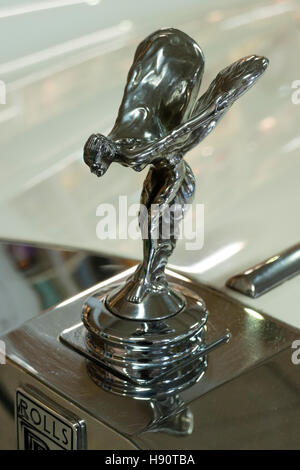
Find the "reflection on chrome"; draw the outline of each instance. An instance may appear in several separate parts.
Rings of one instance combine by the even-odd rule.
[[[154,399],[149,403],[153,411],[153,420],[147,427],[145,431],[150,432],[157,432],[164,433],[180,437],[191,435],[194,430],[194,419],[193,414],[190,408],[186,406],[180,395],[174,395],[160,400]]]
[[[79,293],[74,296],[67,299],[56,306],[56,308],[60,308],[72,303],[77,300],[83,298],[93,292],[97,286],[101,287],[105,286],[111,282],[112,281],[114,282],[122,279],[133,273],[135,269],[135,266],[117,275],[112,277],[106,281],[104,281],[89,288]]]
[[[258,320],[264,320],[264,317],[259,313],[253,309],[246,307],[245,306],[245,311],[252,317]]]
[[[289,327],[241,304],[217,290],[189,282],[168,271],[169,280],[194,290],[198,296],[204,298],[211,311],[209,316],[206,340],[210,344],[229,327],[232,335],[231,340],[220,352],[209,355],[209,363],[204,375],[198,377],[192,387],[170,396],[145,400],[139,395],[134,399],[122,396],[113,396],[94,384],[100,377],[96,359],[87,358],[84,334],[77,336],[76,352],[57,339],[63,329],[69,334],[76,332],[81,324],[73,325],[82,307],[82,296],[73,296],[71,301],[51,310],[1,338],[7,346],[7,365],[0,370],[0,420],[8,431],[1,438],[1,445],[7,448],[16,448],[16,443],[8,438],[15,435],[14,405],[15,399],[15,384],[30,383],[40,396],[45,396],[56,405],[55,411],[59,410],[59,404],[71,412],[76,407],[78,415],[84,419],[89,430],[87,447],[91,449],[128,447],[128,442],[139,448],[158,449],[231,448],[253,446],[260,448],[282,446],[282,423],[289,419],[289,428],[284,438],[289,445],[298,445],[299,427],[299,371],[291,361],[290,346],[299,336],[299,331]],[[15,262],[24,272],[34,266],[30,250],[24,253],[20,250],[14,254]],[[116,259],[114,263],[114,272],[126,270],[129,262]],[[81,277],[88,280],[89,265],[85,264],[81,270]],[[93,287],[93,293],[104,286],[109,289],[109,281]],[[127,370],[121,365],[120,371],[123,375]],[[102,266],[101,257],[95,265]],[[80,252],[73,252],[77,260]],[[190,328],[196,328],[196,320]],[[266,434],[266,419],[269,427]],[[86,368],[87,363],[95,367]],[[106,378],[109,386],[109,374]]]
[[[93,291],[93,286],[120,271],[119,260],[100,255],[77,250],[66,250],[53,247],[46,248],[40,245],[32,245],[17,243],[9,243],[1,242],[0,247],[0,276],[1,280],[0,287],[1,300],[0,319],[0,334],[17,327],[28,319],[36,316],[45,310],[56,305],[60,306],[74,301],[77,296],[81,297]],[[127,267],[134,263],[128,261]],[[122,270],[125,264],[122,260]],[[17,290],[18,296],[14,295]]]

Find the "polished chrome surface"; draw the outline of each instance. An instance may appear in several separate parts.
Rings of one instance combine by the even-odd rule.
[[[299,369],[290,362],[290,350],[289,348],[261,364],[257,367],[211,391],[189,405],[187,412],[192,417],[194,424],[192,432],[186,435],[179,436],[173,426],[173,432],[162,422],[156,426],[154,432],[148,429],[136,437],[136,444],[144,448],[153,449],[181,449],[187,451],[191,449],[202,450],[209,449],[269,450],[299,450],[299,432],[300,402]],[[173,424],[175,416],[182,419],[179,414],[173,416]]]
[[[183,286],[172,283],[172,287],[183,294],[187,304],[183,312],[162,321],[153,321],[149,322],[126,320],[111,313],[105,305],[105,296],[114,286],[109,285],[96,295],[92,296],[85,302],[83,312],[83,324],[76,325],[61,333],[60,338],[63,342],[85,356],[92,361],[88,366],[90,375],[102,388],[122,395],[145,399],[163,397],[176,394],[200,380],[206,370],[208,353],[230,339],[229,333],[209,344],[205,344],[206,326],[208,313],[205,304],[194,292]]]
[[[0,309],[0,334],[16,328],[24,322],[72,296],[108,278],[124,269],[124,265],[131,266],[135,264],[132,260],[126,260],[104,254],[58,246],[1,240],[0,245],[0,294],[1,298]]]
[[[129,280],[121,285],[117,286],[108,294],[105,300],[107,307],[112,313],[125,319],[130,319],[140,321],[159,321],[175,315],[184,310],[186,303],[184,296],[180,292],[170,288],[166,291],[154,292],[144,298],[142,302],[138,303],[132,302],[127,299],[126,295],[132,287],[132,282]]]
[[[108,137],[100,134],[93,134],[87,141],[84,148],[84,160],[94,174],[101,177],[106,173],[111,164],[115,162],[139,172],[150,165],[148,174],[144,182],[141,198],[140,224],[143,240],[143,261],[118,295],[118,304],[111,298],[106,299],[108,307],[117,311],[117,315],[135,319],[140,318],[140,311],[133,304],[143,304],[146,298],[162,293],[173,298],[168,303],[165,315],[179,312],[183,308],[182,301],[169,287],[165,273],[166,264],[176,245],[176,234],[179,222],[183,218],[187,204],[192,203],[195,186],[195,178],[191,169],[183,158],[186,153],[205,138],[214,128],[216,124],[237,99],[250,88],[263,73],[268,65],[268,59],[254,55],[242,58],[219,72],[203,95],[197,100],[204,69],[204,56],[198,44],[184,32],[171,28],[164,28],[153,33],[138,45],[128,76],[127,82],[116,122]],[[144,306],[144,320],[161,318],[152,305]],[[161,227],[164,223],[168,214],[168,233]],[[153,207],[159,211],[153,216]]]
[[[242,304],[220,292],[203,285],[195,284],[182,276],[170,273],[169,281],[183,286],[194,291],[203,299],[210,312],[207,321],[206,342],[210,343],[228,328],[232,336],[228,344],[209,355],[206,372],[200,381],[176,396],[155,400],[140,400],[108,393],[94,383],[86,366],[94,363],[57,340],[61,332],[72,327],[80,315],[83,302],[93,294],[113,283],[120,282],[131,274],[132,270],[102,283],[63,302],[55,308],[31,320],[18,329],[1,338],[7,345],[7,364],[1,366],[0,385],[1,394],[0,409],[1,421],[7,432],[0,437],[0,448],[16,448],[15,424],[11,408],[17,388],[29,383],[60,405],[71,410],[86,422],[87,428],[88,448],[117,449],[132,446],[151,449],[260,448],[299,448],[300,397],[299,388],[299,370],[291,361],[291,343],[299,337],[300,331],[272,319],[261,312]]]
[[[244,294],[250,297],[255,298],[260,296],[296,275],[300,273],[300,243],[297,244],[282,252],[275,255],[240,274],[231,277],[226,283],[227,286]]]

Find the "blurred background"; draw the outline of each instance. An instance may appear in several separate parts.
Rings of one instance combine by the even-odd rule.
[[[187,252],[182,241],[172,257],[172,266],[222,290],[227,278],[299,241],[299,106],[292,102],[293,84],[299,77],[300,10],[298,1],[188,0],[81,0],[1,0],[0,5],[0,183],[0,239],[5,240],[39,242],[91,250],[107,256],[114,255],[137,259],[141,256],[142,244],[132,240],[99,240],[96,235],[96,207],[103,202],[118,204],[118,194],[127,195],[129,203],[138,201],[145,172],[137,173],[113,164],[102,180],[92,177],[82,161],[82,148],[88,136],[93,132],[107,133],[112,128],[122,96],[128,70],[138,43],[156,29],[170,26],[182,29],[199,43],[206,57],[206,67],[202,87],[202,93],[220,70],[240,57],[255,53],[270,58],[270,69],[254,88],[238,102],[210,136],[186,157],[197,178],[196,201],[205,205],[205,243],[200,253]],[[0,251],[0,295],[7,300],[1,304],[2,312],[13,302],[17,313],[24,304],[24,295],[15,296],[17,280],[9,272],[9,265],[15,269],[11,259],[11,248],[2,247]],[[280,318],[291,293],[299,292],[297,280],[292,280],[277,291],[258,300],[255,305]],[[285,321],[300,325],[297,301],[284,317]],[[28,304],[28,318],[35,311],[56,303],[56,299],[42,304]]]

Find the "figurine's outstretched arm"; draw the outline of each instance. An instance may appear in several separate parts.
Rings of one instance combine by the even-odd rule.
[[[167,135],[144,147],[139,146],[135,146],[131,148],[122,148],[122,145],[118,150],[116,160],[138,171],[142,170],[145,166],[154,162],[162,158],[164,154],[174,153],[178,151],[181,152],[183,147],[188,140],[192,132],[193,132],[200,126],[201,126],[215,118],[216,114],[215,105],[202,110],[202,112],[192,117],[185,123],[175,128]]]
[[[178,151],[185,153],[207,136],[215,126],[218,121],[238,98],[250,88],[262,74],[268,66],[268,60],[264,57],[257,56],[253,55],[239,60],[222,70],[213,81],[208,89],[195,104],[191,117],[183,124],[175,128],[171,133],[151,144],[141,149],[140,147],[129,149],[122,155],[122,160],[137,170],[141,170],[147,165],[162,157],[166,153],[172,153]]]

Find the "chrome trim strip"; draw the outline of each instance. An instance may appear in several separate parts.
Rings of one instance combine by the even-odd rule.
[[[277,286],[283,282],[300,273],[300,242],[286,250],[249,269],[243,273],[241,273],[232,277],[226,282],[226,286],[240,292],[249,297],[255,298],[260,296]]]

